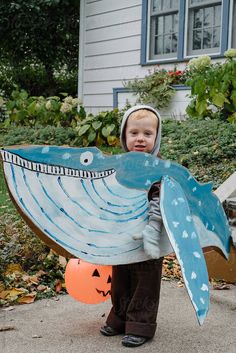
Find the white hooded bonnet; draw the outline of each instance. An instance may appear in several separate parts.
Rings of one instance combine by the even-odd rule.
[[[156,138],[155,143],[153,149],[150,153],[154,155],[157,155],[159,151],[160,147],[161,137],[161,118],[159,113],[153,108],[147,105],[136,105],[127,110],[124,115],[121,124],[120,141],[122,148],[126,151],[128,151],[126,144],[125,133],[125,129],[127,121],[130,115],[134,112],[140,110],[148,110],[154,113],[156,116],[158,120],[158,129]]]

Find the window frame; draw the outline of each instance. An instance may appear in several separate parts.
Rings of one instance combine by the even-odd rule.
[[[150,28],[151,14],[150,12],[152,0],[142,0],[142,19],[141,42],[141,66],[163,63],[171,63],[182,62],[190,59],[190,58],[205,54],[213,58],[220,58],[224,57],[224,53],[231,45],[233,38],[232,28],[233,23],[236,23],[236,0],[222,0],[221,9],[221,20],[221,24],[220,43],[219,50],[211,52],[206,50],[206,51],[201,50],[201,53],[194,53],[188,54],[187,49],[188,31],[187,33],[189,6],[190,0],[179,0],[179,22],[177,51],[177,55],[170,58],[163,57],[150,59]],[[233,2],[235,7],[235,14],[234,19],[232,14]],[[220,2],[219,0],[215,0],[214,5]],[[205,6],[205,3],[210,1],[206,0],[202,5]],[[234,40],[236,46],[236,34]]]
[[[185,19],[186,17],[185,32],[185,41],[184,45],[185,51],[184,49],[185,56],[186,58],[190,57],[194,57],[200,55],[207,55],[211,56],[216,55],[220,55],[221,53],[222,34],[223,22],[223,1],[225,0],[220,1],[216,0],[215,1],[209,0],[205,0],[204,3],[200,3],[199,5],[189,5],[189,4],[191,0],[188,0],[188,5],[186,8]],[[193,21],[192,11],[198,8],[205,9],[209,7],[220,5],[221,5],[221,17],[220,38],[220,46],[216,48],[206,49],[202,49],[194,50],[189,48],[189,47],[192,43],[191,41],[193,37],[193,31],[190,31],[190,25],[192,29],[192,23],[189,21]]]
[[[150,4],[148,10],[149,14],[148,15],[148,20],[149,36],[147,54],[148,52],[151,58],[151,52],[155,51],[154,50],[155,42],[155,31],[153,28],[153,19],[156,17],[162,17],[170,15],[173,15],[177,13],[179,17],[179,7],[176,7],[168,10],[162,9],[159,13],[152,10],[151,7],[152,9],[153,0],[150,0]],[[173,58],[177,59],[177,51],[172,53],[158,54],[153,54],[153,60],[173,59]],[[179,30],[179,19],[178,21],[178,32]],[[166,33],[163,33],[162,36],[166,36]]]
[[[235,32],[233,35],[233,28],[236,28],[236,0],[232,0],[230,3],[230,7],[229,14],[230,12],[229,21],[228,31],[229,35],[228,40],[229,44],[229,48],[236,48],[236,36]]]

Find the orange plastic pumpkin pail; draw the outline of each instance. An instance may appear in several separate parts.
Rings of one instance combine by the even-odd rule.
[[[110,298],[111,288],[111,277],[112,267],[105,265],[96,265],[83,261],[79,259],[70,259],[66,267],[65,274],[65,283],[68,294],[78,301],[89,304],[94,304],[99,303],[105,301]]]

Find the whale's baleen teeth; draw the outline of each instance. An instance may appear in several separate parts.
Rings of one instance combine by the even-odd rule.
[[[50,165],[42,163],[33,162],[23,158],[17,155],[7,151],[1,150],[2,159],[4,162],[11,163],[18,166],[22,167],[26,169],[41,173],[52,175],[60,175],[65,176],[76,177],[86,179],[97,179],[104,178],[116,172],[114,169],[111,169],[103,171],[97,171],[81,170],[75,169],[59,166]]]

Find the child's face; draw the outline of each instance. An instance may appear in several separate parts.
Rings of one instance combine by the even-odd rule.
[[[157,117],[153,114],[149,114],[147,111],[147,115],[139,119],[132,117],[132,113],[127,122],[125,134],[126,140],[126,144],[128,151],[134,151],[150,153],[153,149],[155,143],[157,132],[158,125],[158,121]]]

